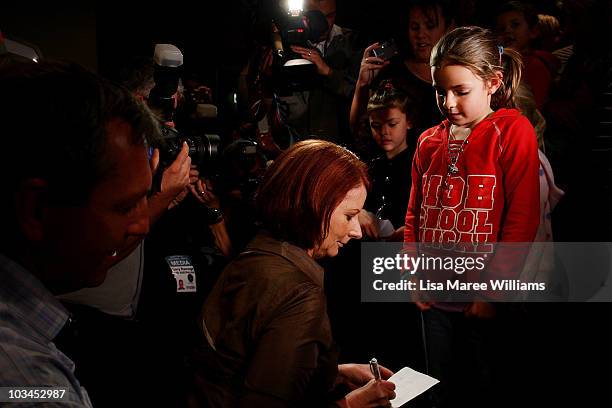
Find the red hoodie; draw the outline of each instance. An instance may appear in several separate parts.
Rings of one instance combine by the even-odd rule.
[[[466,140],[457,162],[458,174],[448,175],[448,151],[447,147],[450,123],[446,120],[439,125],[429,129],[420,136],[412,164],[412,188],[406,217],[405,242],[457,243],[467,251],[478,243],[507,242],[531,242],[535,236],[539,223],[539,171],[538,148],[535,132],[529,121],[515,109],[500,109],[477,125]],[[488,252],[481,247],[476,252]],[[448,177],[448,188],[443,187]]]

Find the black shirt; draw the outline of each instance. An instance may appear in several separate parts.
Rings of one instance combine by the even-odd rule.
[[[413,144],[409,144],[408,148],[391,159],[389,159],[384,155],[371,161],[369,167],[369,171],[372,182],[372,190],[367,199],[365,206],[367,210],[375,214],[380,211],[379,216],[383,219],[387,219],[391,221],[395,229],[404,225],[411,185],[411,169],[414,150]]]

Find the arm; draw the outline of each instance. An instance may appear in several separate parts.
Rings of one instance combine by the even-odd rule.
[[[364,115],[369,97],[370,86],[373,80],[384,66],[388,65],[388,61],[383,61],[382,59],[371,56],[371,51],[378,46],[377,42],[367,47],[364,51],[360,66],[357,82],[356,82],[351,105],[349,120],[351,130],[354,134],[358,128],[360,118]]]
[[[503,182],[505,195],[504,213],[500,233],[500,242],[532,242],[539,226],[539,203],[539,164],[537,139],[533,128],[526,118],[521,116],[506,132],[507,136],[500,159],[500,163],[504,174]]]
[[[195,183],[195,187],[192,183],[189,186],[190,191],[196,199],[209,209],[215,209],[220,210],[221,208],[219,199],[213,192],[211,188],[210,183],[202,179],[198,179]],[[216,222],[209,224],[209,228],[213,236],[215,245],[221,252],[224,256],[229,257],[232,252],[232,245],[226,225],[224,215]]]
[[[536,234],[539,224],[540,210],[539,197],[539,161],[537,149],[537,140],[533,127],[525,117],[520,116],[508,128],[503,131],[505,138],[501,143],[502,150],[499,161],[503,173],[504,205],[497,245],[494,255],[485,269],[482,281],[487,281],[491,279],[517,279],[524,267],[524,262],[530,249],[526,244],[515,244],[532,242]],[[466,313],[480,317],[491,315],[490,311],[484,310],[484,306],[474,306]],[[510,294],[490,290],[482,294],[488,298],[502,299]]]

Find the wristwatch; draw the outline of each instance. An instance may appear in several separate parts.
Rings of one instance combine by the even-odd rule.
[[[207,221],[209,225],[215,224],[221,222],[223,219],[223,212],[218,208],[208,208],[207,206]]]

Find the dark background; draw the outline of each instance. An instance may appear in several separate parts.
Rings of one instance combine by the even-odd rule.
[[[245,64],[254,41],[258,39],[266,40],[270,18],[283,9],[278,5],[282,0],[237,0],[213,1],[171,0],[156,6],[151,2],[110,0],[106,1],[83,1],[34,3],[28,2],[11,2],[0,7],[0,28],[6,37],[22,40],[39,47],[45,57],[60,57],[74,60],[104,75],[110,75],[130,56],[139,55],[152,56],[155,43],[172,43],[181,49],[184,55],[186,70],[200,77],[215,89],[219,82],[231,81]],[[364,44],[392,37],[400,40],[404,34],[403,21],[406,16],[406,1],[378,0],[337,0],[337,24],[360,31]],[[472,22],[486,22],[488,13],[497,2],[476,0],[475,16]],[[459,14],[467,12],[470,1],[457,0],[453,2]],[[538,1],[540,10],[553,10],[554,0]]]
[[[151,2],[111,1],[97,2],[87,1],[38,4],[22,1],[0,6],[0,29],[7,37],[24,41],[39,47],[44,57],[72,59],[104,75],[110,75],[129,57],[135,55],[152,56],[155,43],[172,43],[181,49],[185,58],[185,69],[199,77],[212,88],[217,102],[226,95],[218,91],[234,89],[237,75],[248,59],[253,41],[261,36],[274,10],[275,0],[250,1],[246,0],[211,1],[177,0],[162,2],[158,7]],[[523,356],[521,369],[505,374],[511,388],[514,383],[517,393],[530,389],[532,402],[544,404],[596,402],[605,394],[609,375],[604,374],[610,362],[610,304],[549,304],[529,306],[523,322],[511,321],[523,335],[500,345],[499,356]],[[330,313],[336,313],[336,337],[344,346],[346,356],[364,362],[370,356],[386,357],[380,350],[395,351],[388,359],[410,356],[406,359],[420,369],[417,359],[420,354],[418,326],[407,326],[409,313],[408,305],[364,305],[359,303],[358,272],[350,276],[347,271],[337,276],[330,286]],[[338,0],[337,24],[359,30],[367,43],[399,35],[400,20],[404,17],[405,2],[385,0]],[[476,21],[486,21],[485,17],[496,2],[478,1]],[[542,10],[551,10],[552,1],[538,2]],[[342,321],[341,315],[352,316]]]

